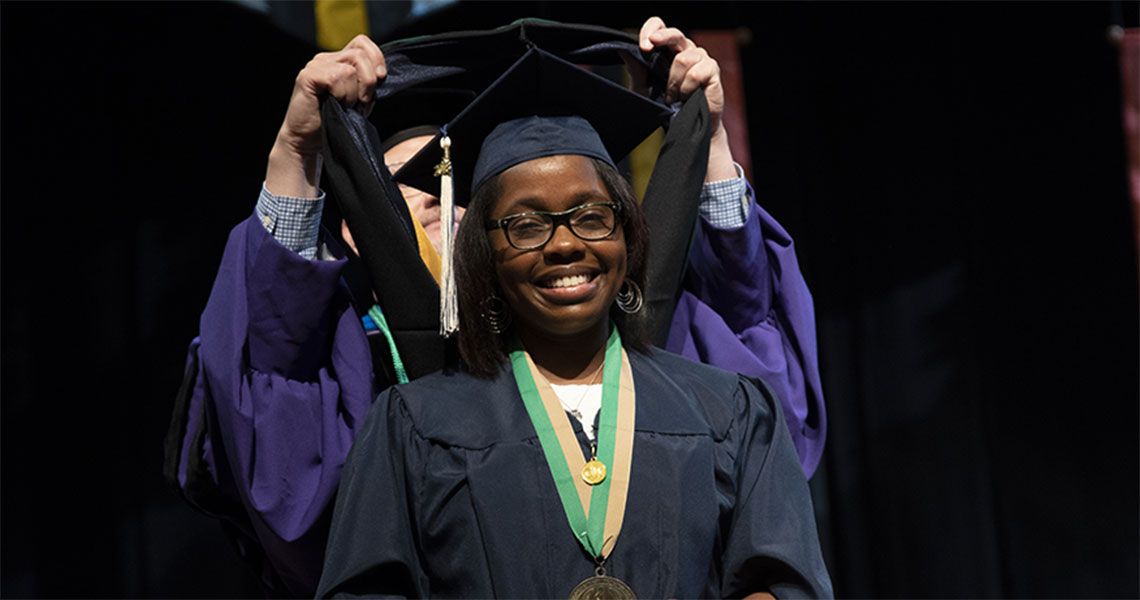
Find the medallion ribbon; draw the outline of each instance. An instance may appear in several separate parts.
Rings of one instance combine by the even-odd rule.
[[[568,521],[575,536],[585,549],[601,563],[612,551],[621,529],[626,505],[631,467],[636,403],[631,369],[617,329],[613,328],[606,344],[602,382],[602,400],[598,421],[596,457],[591,457],[590,466],[600,460],[604,479],[594,485],[587,483],[587,463],[569,420],[557,396],[526,351],[516,341],[510,355],[515,379],[528,414],[536,431]]]

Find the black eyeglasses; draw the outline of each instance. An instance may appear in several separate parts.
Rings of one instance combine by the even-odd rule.
[[[516,249],[527,250],[538,248],[546,244],[552,237],[557,226],[564,223],[577,238],[589,241],[601,240],[611,235],[616,229],[620,212],[620,205],[612,202],[602,203],[586,203],[568,210],[559,212],[533,211],[515,214],[496,220],[488,220],[485,224],[488,231],[502,229],[509,244]]]

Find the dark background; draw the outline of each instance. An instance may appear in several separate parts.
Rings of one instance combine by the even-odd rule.
[[[526,15],[634,29],[653,12],[685,30],[747,27],[753,41],[742,49],[756,188],[762,203],[791,230],[816,301],[823,375],[831,427],[824,467],[812,483],[836,592],[851,597],[1138,597],[1140,369],[1136,255],[1126,185],[1117,49],[1105,40],[1108,24],[1136,21],[1135,4],[732,4],[687,2],[639,4],[461,3],[386,36],[496,26]],[[4,2],[0,14],[2,49],[2,233],[2,411],[0,415],[2,596],[256,596],[259,592],[213,522],[185,506],[161,482],[161,445],[189,339],[194,335],[229,228],[250,214],[295,75],[315,49],[233,3],[81,4]]]

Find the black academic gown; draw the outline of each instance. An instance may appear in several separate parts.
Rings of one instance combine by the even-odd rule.
[[[577,583],[594,574],[594,562],[573,536],[536,435],[507,364],[494,380],[482,380],[463,373],[438,373],[391,389],[377,399],[347,461],[339,491],[318,596],[385,595],[413,597],[516,598],[565,598]],[[780,598],[832,596],[831,584],[821,556],[809,492],[777,401],[747,379],[655,349],[649,355],[629,353],[637,396],[632,472],[623,526],[606,568],[643,598],[736,597],[768,589]],[[584,454],[589,442],[576,420],[571,418]]]

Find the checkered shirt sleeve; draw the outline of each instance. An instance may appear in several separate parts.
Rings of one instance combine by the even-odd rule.
[[[738,178],[705,183],[702,188],[699,209],[700,216],[708,223],[718,229],[735,229],[744,225],[747,219],[751,200],[749,187],[744,178],[742,169],[739,165],[735,165],[738,174]]]
[[[323,190],[316,199],[273,195],[263,184],[256,208],[256,212],[261,223],[272,236],[282,245],[308,259],[314,259],[317,253],[320,224],[325,197]]]

